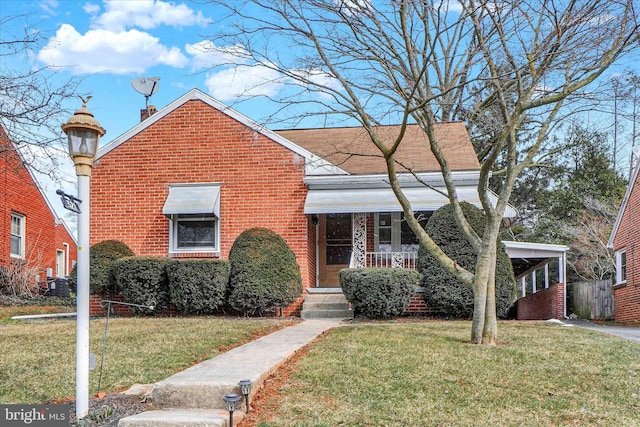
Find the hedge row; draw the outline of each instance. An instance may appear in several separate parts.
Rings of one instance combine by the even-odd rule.
[[[224,304],[229,270],[229,262],[220,260],[172,260],[167,258],[151,257],[127,257],[114,262],[113,268],[118,288],[127,302],[146,306],[153,303],[156,312],[166,308],[172,303],[183,314],[212,314]],[[152,314],[153,311],[143,308],[133,308],[138,314]]]
[[[422,275],[421,285],[425,291],[423,295],[426,303],[432,313],[453,318],[471,318],[473,313],[473,292],[470,287],[464,284],[452,274],[443,268],[427,250],[421,247],[418,253],[417,263],[418,269]],[[425,228],[431,237],[447,255],[453,259],[462,267],[473,272],[475,268],[477,257],[471,245],[459,230],[454,217],[451,205],[445,205],[436,211],[429,219]],[[496,309],[498,317],[505,318],[509,316],[510,310],[516,299],[516,283],[511,262],[502,242],[498,241],[496,249],[497,255],[495,277],[496,301]],[[478,235],[483,235],[485,220],[484,214],[476,207],[466,202],[461,202],[461,208],[466,218]]]
[[[341,287],[347,300],[351,302],[355,315],[371,318],[387,318],[400,315],[406,312],[412,297],[420,280],[420,274],[413,270],[382,268],[355,268],[355,269],[342,269],[339,274]]]
[[[265,314],[290,305],[302,293],[302,278],[294,253],[277,233],[263,228],[252,228],[239,235],[231,249],[228,261],[195,259],[179,260],[156,257],[139,257],[123,255],[130,249],[121,242],[109,241],[109,244],[99,244],[92,247],[90,287],[93,293],[121,293],[127,302],[147,306],[153,303],[156,312],[172,305],[183,314],[211,314],[226,304],[239,311],[249,314]],[[142,314],[153,314],[149,309],[134,308],[136,312]],[[97,254],[93,255],[94,247],[98,247]],[[94,273],[94,263],[97,267]]]

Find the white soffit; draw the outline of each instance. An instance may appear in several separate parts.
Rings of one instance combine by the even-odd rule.
[[[555,258],[561,256],[569,250],[569,247],[562,245],[525,242],[503,241],[506,251],[510,258]]]

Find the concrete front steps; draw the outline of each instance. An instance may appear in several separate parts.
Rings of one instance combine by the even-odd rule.
[[[172,410],[158,410],[145,412],[121,419],[118,423],[118,427],[175,427],[179,426],[184,427],[229,427],[229,413],[225,410],[220,409],[216,410],[210,409],[174,409]],[[236,425],[244,419],[245,414],[241,411],[235,411],[233,417],[233,424]]]
[[[343,293],[337,291],[330,293],[313,293],[305,294],[303,306],[301,313],[301,318],[306,319],[353,319],[353,312]]]
[[[235,425],[245,417],[245,403],[238,384],[239,380],[250,379],[253,383],[250,399],[258,392],[266,378],[297,351],[326,331],[339,325],[340,321],[333,319],[325,320],[309,320],[280,330],[193,366],[153,385],[151,396],[154,406],[158,409],[119,419],[118,427],[229,427],[229,414],[224,408],[223,395],[230,393],[235,393],[242,397],[237,406],[233,419]]]

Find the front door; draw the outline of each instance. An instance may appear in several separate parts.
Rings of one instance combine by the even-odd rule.
[[[319,216],[318,229],[318,279],[320,287],[340,287],[338,274],[341,269],[348,268],[352,249],[352,218],[351,214],[328,214]]]

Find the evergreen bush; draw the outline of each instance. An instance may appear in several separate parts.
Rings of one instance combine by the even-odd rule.
[[[166,270],[167,258],[151,257],[127,257],[115,261],[113,267],[118,288],[121,292],[126,302],[136,304],[147,305],[155,301],[155,311],[160,311],[168,306],[169,300],[169,295],[166,274]],[[139,314],[153,314],[154,311],[143,308],[134,308],[134,311]]]
[[[416,271],[412,270],[385,268],[355,268],[341,270],[339,274],[340,284],[347,299],[352,305],[355,315],[371,318],[387,318],[400,315],[407,311],[412,295],[414,294],[420,280],[420,274]]]
[[[229,253],[230,270],[228,303],[233,308],[248,314],[262,314],[286,307],[293,303],[302,291],[302,281],[299,267],[293,252],[282,238],[277,233],[265,228],[252,228],[245,231],[238,236]]]
[[[418,269],[422,274],[421,286],[425,289],[424,298],[430,311],[440,315],[456,318],[470,318],[473,314],[473,294],[472,289],[461,282],[454,276],[443,268],[427,250],[421,247],[418,253]],[[474,271],[477,257],[469,243],[458,229],[451,206],[446,205],[435,211],[427,223],[426,229],[432,238],[448,256],[455,260],[462,267],[472,272]],[[498,240],[497,247],[496,276],[496,307],[498,316],[504,318],[508,316],[509,310],[516,298],[516,284],[511,262],[502,243]],[[484,229],[485,219],[483,213],[476,207],[466,202],[462,202],[461,206],[465,216],[475,231],[481,236]]]
[[[184,314],[213,314],[224,302],[229,273],[229,262],[220,260],[205,260],[193,259],[191,260],[172,260],[167,263],[166,268],[170,300],[177,309]]]
[[[108,240],[97,243],[90,248],[89,258],[90,270],[90,294],[107,295],[118,292],[115,276],[112,266],[115,261],[121,258],[135,255],[131,249],[123,242],[116,240]],[[77,283],[77,266],[75,266],[69,276],[68,281],[69,288],[76,293]]]

